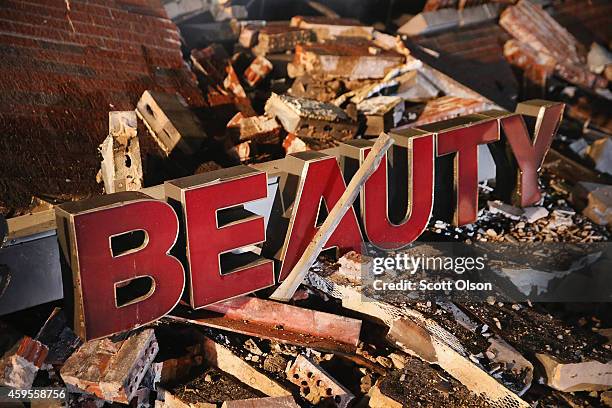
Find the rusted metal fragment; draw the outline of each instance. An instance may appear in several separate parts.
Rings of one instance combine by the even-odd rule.
[[[198,150],[208,137],[202,128],[200,122],[190,109],[184,99],[178,95],[164,93],[152,91],[145,91],[137,105],[137,112],[142,119],[162,150],[168,155],[176,148],[187,154],[191,154]]]
[[[247,68],[244,73],[245,80],[249,86],[253,87],[259,84],[262,80],[266,78],[273,69],[273,64],[269,60],[262,56],[257,56],[253,61]]]
[[[382,49],[370,41],[353,39],[353,40],[344,39],[332,42],[301,44],[297,46],[293,63],[288,66],[289,76],[298,77],[307,74],[330,78],[334,77],[356,79],[381,79],[391,70],[403,64],[406,60],[406,56],[391,50]]]
[[[40,342],[27,336],[23,336],[11,347],[6,351],[0,360],[0,385],[2,386],[23,389],[31,388],[37,373],[43,364],[48,354],[48,348]]]
[[[221,316],[204,312],[195,312],[187,319],[171,317],[178,320],[189,323],[224,329],[248,335],[276,340],[281,342],[319,349],[347,352],[354,352],[358,343],[361,326],[361,321],[337,315],[307,309],[252,297],[240,297],[217,303],[206,308],[209,311],[221,314]]]
[[[330,404],[337,407],[347,407],[354,398],[353,394],[324,370],[319,366],[302,355],[299,355],[291,366],[286,369],[287,379],[300,387],[300,392],[304,398],[314,405],[321,404]]]
[[[280,134],[281,127],[275,119],[267,116],[255,116],[245,117],[240,111],[228,122],[227,127],[238,139],[240,141],[256,140],[264,139],[277,141]]]
[[[293,408],[299,408],[299,407],[292,396],[287,396],[285,397],[277,397],[257,398],[241,400],[226,401],[222,404],[221,408]]]
[[[269,396],[278,397],[289,396],[292,394],[279,384],[258,371],[225,347],[206,337],[204,341],[205,359],[207,363],[235,377],[242,382],[260,391]]]
[[[354,37],[368,39],[372,38],[374,30],[372,26],[365,26],[358,21],[353,19],[334,18],[318,16],[294,16],[291,20],[291,26],[312,30],[315,34],[318,42],[336,39],[340,37]]]
[[[243,30],[255,31],[257,34],[244,34],[244,42],[247,43],[256,37],[256,45],[251,48],[255,55],[264,55],[272,53],[276,53],[294,49],[297,44],[309,42],[313,40],[313,34],[311,30],[291,26],[283,22],[271,22],[262,27],[256,27],[246,26]],[[241,32],[241,39],[243,39],[243,35]]]
[[[550,387],[565,392],[609,390],[612,386],[612,362],[604,363],[597,361],[586,361],[578,363],[571,363],[565,364],[558,361],[550,355],[537,353],[536,356],[545,369],[546,375],[546,384]]]
[[[101,174],[106,194],[121,191],[137,191],[143,187],[143,173],[139,142],[137,135],[137,116],[135,111],[110,111],[109,116],[109,134],[99,148],[103,159],[101,163]]]
[[[395,127],[399,123],[403,116],[405,107],[404,102],[400,97],[394,96],[377,96],[363,101],[357,104],[357,110],[366,116],[366,129],[365,134],[369,136],[376,136],[383,132]]]
[[[89,393],[107,401],[127,403],[135,396],[140,384],[158,352],[159,349],[153,329],[147,329],[140,332],[128,335],[124,338],[114,340],[109,338],[87,342],[68,359],[60,372],[62,379],[66,384],[71,392],[80,393]]]
[[[299,137],[342,140],[351,139],[357,131],[357,123],[348,116],[345,111],[334,105],[313,100],[293,97],[286,95],[272,94],[265,106],[266,115],[277,119],[288,133],[292,133]]]
[[[229,57],[223,46],[214,44],[202,49],[192,49],[190,58],[195,71],[202,75],[199,79],[200,85],[206,87],[211,92],[215,92],[223,94],[229,94],[224,88],[223,83],[227,74],[226,68],[229,62]]]

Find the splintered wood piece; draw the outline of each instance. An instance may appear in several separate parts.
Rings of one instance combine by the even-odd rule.
[[[290,396],[292,394],[279,384],[258,371],[239,357],[232,353],[232,351],[208,338],[204,338],[205,359],[207,363],[235,377],[242,382],[253,388],[258,390],[269,396],[276,397]]]
[[[393,144],[393,140],[386,133],[381,133],[374,144],[370,153],[351,180],[345,191],[336,204],[329,213],[323,224],[317,232],[314,237],[293,269],[284,281],[271,296],[271,299],[283,301],[289,301],[316,260],[323,247],[330,237],[346,212],[353,203],[358,194],[362,186],[376,169],[385,155],[387,151]]]

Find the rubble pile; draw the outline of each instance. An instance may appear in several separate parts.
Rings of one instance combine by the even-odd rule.
[[[80,184],[86,173],[105,195],[96,197],[107,209],[125,204],[105,200],[114,192],[146,204],[168,195],[164,205],[180,215],[164,219],[143,211],[151,223],[184,225],[190,187],[183,177],[197,175],[205,186],[213,188],[221,179],[243,179],[240,188],[252,194],[249,204],[223,202],[210,223],[215,228],[263,227],[258,242],[237,253],[236,248],[223,248],[211,263],[227,266],[230,253],[272,271],[272,283],[256,291],[197,308],[184,296],[158,321],[145,320],[142,327],[84,341],[92,329],[85,324],[87,314],[106,310],[105,307],[136,308],[158,289],[192,291],[196,284],[188,279],[183,288],[169,288],[152,276],[114,283],[115,298],[85,311],[76,251],[87,242],[56,241],[70,236],[76,215],[87,214],[92,209],[76,202],[57,211],[56,202],[93,195],[94,188],[70,189],[70,197],[47,197],[42,189],[10,210],[11,200],[0,200],[2,214],[32,213],[21,217],[0,218],[0,387],[65,389],[67,394],[32,406],[102,407],[130,406],[137,408],[310,407],[612,407],[612,322],[608,303],[532,303],[506,300],[497,291],[483,302],[468,296],[461,299],[408,301],[400,296],[379,297],[365,288],[363,271],[372,267],[372,258],[354,251],[340,253],[325,245],[346,212],[365,205],[365,184],[393,143],[386,132],[406,135],[405,152],[437,122],[456,119],[457,128],[491,117],[501,117],[509,99],[490,99],[454,76],[451,63],[441,70],[419,57],[446,58],[438,51],[418,44],[436,41],[438,34],[493,25],[508,38],[496,46],[508,71],[522,80],[521,101],[529,95],[567,102],[566,115],[539,175],[541,199],[528,207],[517,206],[517,197],[507,200],[505,179],[520,186],[523,170],[514,175],[495,167],[495,153],[484,145],[472,152],[478,160],[476,221],[460,226],[440,214],[437,202],[419,239],[393,255],[405,254],[416,248],[438,252],[430,243],[474,244],[477,248],[491,248],[490,255],[513,283],[518,267],[498,254],[522,244],[528,253],[537,244],[563,245],[564,250],[528,255],[554,259],[567,267],[527,289],[546,292],[549,281],[561,280],[574,265],[569,245],[607,245],[612,233],[611,44],[584,44],[556,19],[554,4],[545,9],[537,1],[428,1],[401,25],[398,21],[368,22],[341,17],[325,4],[309,2],[312,12],[286,17],[282,22],[251,19],[254,5],[228,0],[212,2],[164,0],[167,17],[158,16],[169,36],[162,46],[175,59],[183,46],[183,59],[167,66],[143,44],[148,73],[154,79],[130,87],[131,100],[105,103],[96,177],[92,168],[75,168]],[[268,266],[258,256],[269,255],[282,264],[289,249],[264,241],[271,228],[289,228],[294,203],[280,192],[271,199],[255,190],[263,168],[271,177],[260,183],[264,192],[293,188],[302,193],[305,182],[298,180],[308,167],[319,163],[325,171],[309,187],[321,185],[336,174],[324,169],[330,152],[343,149],[352,151],[340,160],[346,181],[344,193],[325,186],[312,223],[322,231],[295,252],[297,266],[278,288],[270,261]],[[120,245],[108,238],[113,259],[159,243],[135,227]],[[432,144],[432,180],[462,171],[448,156],[434,155],[444,147]],[[601,271],[598,283],[609,286],[612,261],[604,255],[588,261]],[[110,22],[93,12],[104,6],[92,5],[74,13],[67,2],[66,19],[75,14],[75,33],[88,26],[81,21],[84,12]],[[169,260],[191,262],[201,248],[190,248],[186,255],[163,249]],[[196,239],[183,231],[175,236],[173,244],[188,245]],[[128,17],[141,1],[118,2]],[[446,191],[430,186],[431,195],[450,194],[461,188],[455,184]],[[544,118],[537,117],[526,125],[537,130]],[[77,271],[73,281],[66,274],[67,262]],[[397,194],[410,203],[412,187]],[[230,280],[241,268],[214,277]],[[281,177],[279,158],[291,165]],[[472,35],[473,50],[479,51],[481,40]],[[189,207],[189,214],[204,214],[202,207]],[[155,24],[144,10],[139,21]],[[398,225],[397,213],[384,215]]]

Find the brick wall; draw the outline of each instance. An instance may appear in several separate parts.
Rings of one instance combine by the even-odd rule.
[[[204,102],[193,76],[182,59],[177,28],[167,17],[159,0],[2,0],[0,6],[0,141],[0,213],[14,215],[22,213],[30,207],[33,196],[45,199],[70,199],[101,193],[101,187],[94,181],[99,165],[97,146],[107,135],[108,111],[133,109],[142,92],[147,89],[180,93],[192,106],[202,106]],[[140,137],[146,151],[155,148],[148,139]]]

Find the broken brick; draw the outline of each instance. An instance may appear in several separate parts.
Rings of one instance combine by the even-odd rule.
[[[370,41],[356,40],[344,40],[325,43],[317,43],[299,44],[296,48],[294,60],[289,66],[289,76],[298,77],[307,74],[318,76],[357,79],[381,79],[391,70],[403,64],[407,60],[405,56],[394,51],[381,49]]]
[[[277,22],[273,23],[269,23],[264,26],[257,29],[257,44],[251,49],[255,55],[263,55],[291,50],[298,44],[308,42],[313,39],[313,34],[311,30],[294,27],[282,22]],[[246,30],[252,30],[247,25]]]
[[[31,388],[37,373],[42,366],[48,354],[48,348],[40,342],[27,336],[25,336],[20,339],[8,350],[4,354],[0,360],[0,385],[19,389],[26,388]]]
[[[357,104],[357,110],[366,116],[366,127],[365,134],[369,136],[377,136],[382,132],[387,131],[397,126],[403,116],[404,110],[404,102],[400,97],[394,96],[377,96],[363,101]]]
[[[281,128],[281,127],[275,119],[267,116],[257,116],[245,117],[240,111],[228,122],[227,127],[229,129],[237,135],[239,141],[247,141],[257,139],[273,139],[278,140]]]
[[[262,80],[266,78],[273,69],[273,64],[263,56],[257,56],[253,61],[246,69],[244,75],[246,81],[249,86],[253,87],[259,84]]]
[[[334,105],[313,100],[290,97],[292,96],[272,94],[265,106],[266,114],[277,119],[288,133],[292,133],[299,137],[308,137],[322,139],[327,139],[344,140],[352,138],[357,131],[357,123],[351,120],[344,110]]]
[[[92,394],[107,401],[129,403],[136,394],[159,349],[153,329],[146,329],[139,332],[118,337],[90,341],[84,344],[68,359],[60,371],[61,376],[71,392]]]
[[[286,154],[296,153],[305,151],[309,150],[308,145],[302,140],[292,133],[289,133],[283,141],[282,145],[284,149]]]
[[[186,154],[191,154],[198,150],[207,137],[198,120],[186,103],[179,95],[175,95],[151,91],[145,91],[137,105],[137,111],[144,121],[152,135],[164,152],[169,155],[176,147]]]
[[[294,16],[291,20],[291,26],[311,30],[315,33],[317,41],[322,42],[327,40],[331,40],[343,37],[354,37],[368,39],[372,38],[374,30],[372,26],[365,26],[358,21],[353,19],[334,18],[317,16]]]

